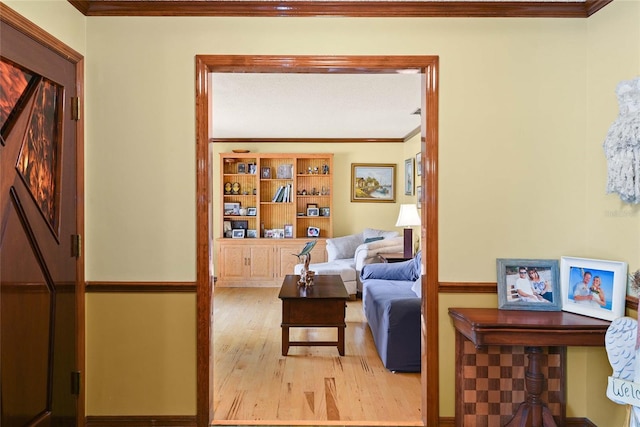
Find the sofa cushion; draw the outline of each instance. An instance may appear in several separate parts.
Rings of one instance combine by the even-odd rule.
[[[399,232],[395,231],[388,231],[369,228],[365,228],[362,233],[364,240],[377,237],[382,237],[388,239],[399,236]]]
[[[349,235],[341,237],[327,239],[326,242],[327,260],[330,262],[339,259],[345,259],[349,258],[353,259],[357,248],[360,245],[364,242],[363,233],[359,233],[357,234]]]
[[[363,267],[360,276],[361,280],[374,279],[382,279],[404,281],[415,281],[419,276],[419,269],[416,271],[414,259],[396,263],[384,263],[368,264]]]
[[[411,290],[415,293],[417,297],[421,297],[422,296],[421,293],[422,287],[421,285],[422,281],[420,276],[418,279],[416,279],[411,288]]]

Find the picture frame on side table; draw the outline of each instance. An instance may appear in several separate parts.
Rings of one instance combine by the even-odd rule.
[[[351,163],[351,202],[385,202],[394,203],[396,199],[396,173],[395,175],[396,164],[368,163]]]
[[[560,284],[559,265],[558,260],[546,259],[496,259],[497,273],[499,309],[511,310],[558,311],[562,310],[562,297]]]
[[[410,158],[405,160],[405,171],[404,175],[405,189],[405,195],[414,195],[414,158]]]
[[[561,278],[563,301],[561,310],[611,321],[625,314],[625,302],[627,283],[627,262],[569,257],[562,256],[561,261]]]

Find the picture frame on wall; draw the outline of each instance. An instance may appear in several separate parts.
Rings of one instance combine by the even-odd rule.
[[[611,321],[625,314],[625,301],[627,285],[627,263],[623,262],[562,256],[560,263],[563,302],[561,310]]]
[[[560,284],[559,265],[558,260],[546,259],[496,259],[498,290],[499,309],[512,310],[557,311],[562,310],[562,297]]]
[[[404,175],[405,191],[405,195],[414,195],[414,158],[410,158],[405,160],[405,171]]]
[[[415,157],[415,164],[416,174],[417,176],[421,176],[422,167],[421,152],[418,152]]]
[[[387,202],[394,203],[396,199],[396,164],[370,163],[351,163],[351,202]]]
[[[416,193],[417,205],[418,209],[421,209],[422,204],[423,200],[423,195],[422,186],[417,186],[416,189]]]

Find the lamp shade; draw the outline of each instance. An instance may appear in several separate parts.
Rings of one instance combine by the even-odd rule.
[[[400,204],[400,210],[399,215],[397,221],[395,225],[398,227],[406,227],[417,226],[421,224],[421,220],[415,204]]]

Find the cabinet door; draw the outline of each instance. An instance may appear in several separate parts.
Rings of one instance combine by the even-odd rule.
[[[254,246],[247,248],[247,252],[249,273],[248,276],[253,280],[263,278],[267,280],[273,280],[274,263],[273,250],[273,245],[266,245],[264,246]]]
[[[220,260],[221,269],[220,276],[226,279],[237,279],[242,278],[245,274],[247,266],[247,262],[245,252],[245,246],[236,245],[222,245],[220,249],[221,253]]]
[[[278,274],[280,278],[284,278],[287,274],[294,274],[294,266],[300,262],[294,254],[296,250],[299,251],[300,249],[296,247],[292,246],[279,246],[277,252],[279,259],[279,267]]]

